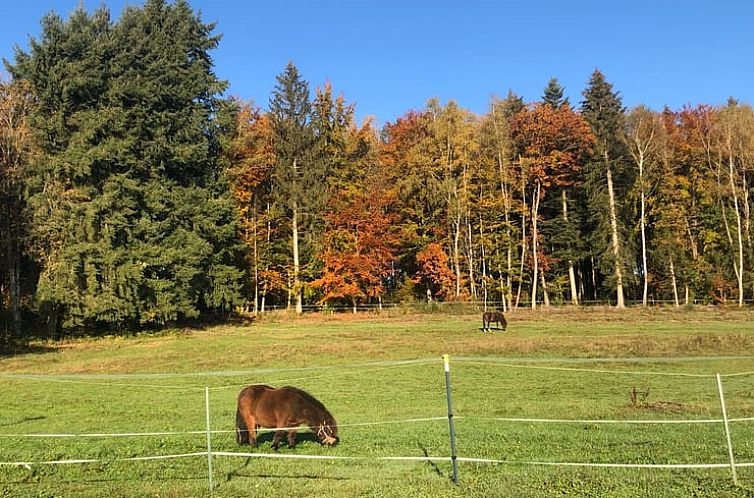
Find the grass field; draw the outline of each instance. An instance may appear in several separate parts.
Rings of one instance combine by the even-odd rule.
[[[754,401],[754,312],[750,310],[615,310],[597,308],[543,312],[520,311],[510,315],[508,333],[483,334],[478,316],[383,314],[314,316],[271,315],[250,326],[222,326],[199,330],[176,330],[157,334],[33,344],[28,353],[0,359],[0,497],[208,497],[205,388],[209,388],[212,451],[339,457],[343,459],[305,459],[214,456],[213,461],[214,497],[262,496],[473,497],[505,496],[754,497],[754,467],[737,467],[739,485],[734,487],[729,466],[707,469],[604,468],[546,465],[542,463],[729,464],[715,373],[722,374],[736,462],[754,464],[754,419]],[[235,399],[242,386],[254,383],[298,386],[318,397],[339,420],[340,445],[322,448],[307,429],[301,431],[296,449],[270,450],[271,433],[262,434],[258,448],[238,447],[234,440]],[[426,457],[449,457],[448,423],[442,359],[444,352],[450,355],[458,457],[495,460],[491,462],[459,462],[460,485],[452,484],[450,462]],[[45,462],[76,459],[97,460],[91,463],[5,465],[1,462]],[[206,453],[167,460],[129,461],[135,457]],[[636,423],[693,420],[700,423]],[[419,460],[388,460],[383,457],[413,457]],[[608,419],[633,423],[597,423]]]

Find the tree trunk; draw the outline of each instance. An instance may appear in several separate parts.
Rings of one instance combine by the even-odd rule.
[[[478,294],[476,286],[474,268],[474,258],[472,225],[470,221],[470,218],[467,213],[466,219],[467,235],[468,238],[467,242],[468,246],[467,251],[467,255],[469,270],[469,280],[471,295],[473,299],[476,299]]]
[[[481,267],[482,277],[481,281],[483,297],[483,307],[484,311],[487,311],[488,292],[487,275],[487,269],[486,254],[484,242],[484,229],[481,215],[480,214],[479,223],[479,231],[480,249]]]
[[[521,250],[520,269],[518,278],[519,280],[515,304],[514,309],[518,308],[520,302],[520,298],[522,290],[525,261],[527,250],[526,225],[526,219],[525,217],[527,209],[525,187],[525,180],[522,175],[522,198],[521,221],[521,228],[522,232],[521,239]]]
[[[456,297],[460,296],[461,280],[459,245],[460,239],[460,226],[461,216],[459,211],[454,222],[453,258],[455,268],[456,286],[455,293]]]
[[[617,220],[617,212],[615,196],[613,185],[611,169],[609,165],[609,161],[606,152],[605,154],[606,171],[609,199],[610,218],[612,235],[612,245],[613,255],[615,259],[615,274],[616,280],[617,302],[616,307],[620,309],[625,308],[624,294],[623,289],[623,281],[621,265],[621,253],[619,239]]]
[[[642,247],[643,293],[642,304],[645,308],[647,306],[648,292],[648,272],[647,253],[646,230],[646,205],[643,174],[643,158],[639,167],[640,173],[641,205],[640,223]]]
[[[541,190],[541,185],[539,181],[536,182],[536,190],[533,195],[532,206],[532,247],[533,267],[531,293],[531,305],[532,309],[536,309],[537,284],[538,276],[538,225],[538,210],[540,202]]]
[[[729,175],[731,191],[734,203],[734,211],[736,218],[738,250],[738,263],[734,263],[738,285],[738,301],[739,307],[743,307],[743,301],[744,289],[743,285],[744,259],[744,249],[742,229],[742,219],[739,206],[739,200],[734,178],[734,159],[732,153],[729,153],[728,164],[729,162]]]
[[[543,295],[544,307],[548,308],[550,307],[550,303],[548,291],[547,291],[545,275],[544,269],[543,268],[540,272],[542,287]]]
[[[572,304],[578,306],[579,303],[573,262],[570,258],[568,262],[569,280],[570,284],[571,300]],[[565,188],[562,192],[562,205],[564,221],[567,223],[568,221],[567,200],[567,196]]]
[[[506,299],[506,290],[510,295],[510,289],[505,289],[505,282],[503,278],[503,272],[502,263],[499,266],[499,283],[502,299],[502,307],[504,312],[508,312],[508,308],[512,303],[512,299]]]
[[[254,196],[254,208],[252,220],[253,227],[253,257],[254,261],[253,265],[254,277],[254,299],[253,314],[257,315],[259,311],[259,295],[260,291],[259,286],[259,265],[258,242],[257,217],[256,200],[256,196]]]
[[[296,313],[301,314],[303,310],[303,300],[302,291],[299,279],[300,266],[299,255],[298,217],[298,206],[296,202],[294,202],[292,212],[292,233],[293,255],[294,268],[293,283],[293,291],[295,294],[295,299]]]
[[[678,296],[676,276],[674,268],[674,263],[671,255],[669,263],[669,271],[671,276],[671,280],[674,298],[674,303],[676,308],[680,307],[679,306],[679,300]]]

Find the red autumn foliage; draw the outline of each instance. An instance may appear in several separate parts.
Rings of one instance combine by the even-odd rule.
[[[442,297],[452,296],[455,276],[448,266],[449,258],[439,243],[432,243],[416,254],[417,271],[414,282],[423,286],[429,289],[434,297]]]

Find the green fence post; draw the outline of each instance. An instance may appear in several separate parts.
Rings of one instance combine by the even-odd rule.
[[[456,443],[456,437],[454,425],[452,403],[452,398],[450,377],[449,354],[443,355],[445,377],[446,393],[448,413],[451,453],[451,457],[453,472],[453,482],[458,485],[458,469]]]

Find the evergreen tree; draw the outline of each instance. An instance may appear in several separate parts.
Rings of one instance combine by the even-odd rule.
[[[557,78],[554,77],[550,79],[542,97],[542,104],[549,104],[554,109],[558,109],[564,105],[569,103],[568,98],[563,98],[564,91],[563,87],[558,82]]]
[[[302,217],[312,203],[318,200],[316,189],[322,184],[321,171],[312,153],[315,142],[308,82],[302,79],[294,63],[290,62],[278,77],[270,103],[270,112],[273,129],[276,158],[272,173],[276,203],[286,212],[291,224],[291,242],[293,267],[291,272],[292,280],[291,292],[295,298],[296,313],[303,312],[303,285],[301,279],[302,253],[300,244]]]
[[[104,6],[90,16],[80,7],[66,22],[52,13],[43,19],[41,40],[32,40],[30,53],[17,51],[15,64],[8,66],[15,78],[28,80],[39,97],[39,109],[35,116],[44,155],[29,176],[32,250],[42,269],[36,296],[52,330],[60,312],[64,327],[113,327],[157,325],[199,315],[202,311],[228,309],[239,300],[241,271],[238,267],[235,212],[220,173],[219,93],[226,85],[214,76],[209,51],[216,47],[219,38],[210,34],[214,26],[202,23],[184,0],[171,5],[162,0],[148,0],[142,8],[128,7],[114,25]]]
[[[509,90],[506,98],[501,101],[500,108],[505,119],[510,120],[514,116],[525,109],[526,106],[522,97],[518,95],[511,90]]]
[[[628,257],[626,246],[625,224],[622,218],[623,208],[621,200],[626,197],[619,187],[625,188],[630,182],[625,179],[627,154],[622,136],[624,128],[624,110],[619,93],[613,91],[612,86],[599,70],[595,70],[590,79],[588,87],[583,91],[582,114],[590,125],[596,140],[592,159],[589,165],[588,184],[590,209],[594,224],[589,231],[593,236],[595,256],[602,269],[613,274],[612,285],[616,291],[618,309],[625,307],[624,287],[626,283],[625,261]]]

